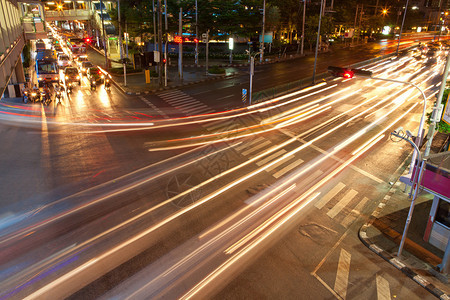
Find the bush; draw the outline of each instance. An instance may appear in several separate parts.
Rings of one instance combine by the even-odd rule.
[[[442,133],[446,133],[450,134],[450,125],[449,125],[445,122],[442,119],[440,122],[436,124],[436,130]],[[450,89],[446,89],[443,94],[442,102],[443,108],[446,105]],[[429,112],[431,113],[427,113],[427,118],[426,123],[430,125],[431,123],[431,114],[433,113]]]
[[[112,68],[108,71],[112,74],[123,74],[123,67],[120,67],[116,68]],[[130,68],[132,67],[127,67],[126,70],[127,74],[130,73],[137,73],[142,72],[142,69],[138,68],[139,69]]]
[[[208,71],[209,73],[214,74],[223,74],[225,73],[225,69],[223,68],[221,68],[217,66],[213,66],[208,69]]]

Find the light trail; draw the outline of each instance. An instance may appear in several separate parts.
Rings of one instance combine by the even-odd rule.
[[[304,202],[302,201],[307,198],[320,187],[331,179],[357,158],[370,149],[368,146],[356,155],[353,156],[312,187],[306,192],[292,202],[289,206],[293,211],[289,214],[275,226],[274,226],[263,235],[261,235],[255,240],[223,263],[217,268],[181,297],[180,299],[190,299],[197,295],[199,292],[215,279],[216,279],[232,265],[242,258],[271,235],[279,228],[295,216],[305,207],[316,198],[318,194],[315,195]],[[300,205],[295,209],[293,209],[296,205]],[[289,209],[284,210],[288,211]]]

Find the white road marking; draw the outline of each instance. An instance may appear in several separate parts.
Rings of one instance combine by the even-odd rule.
[[[318,201],[315,205],[318,209],[321,209],[326,204],[343,189],[345,186],[346,185],[341,182],[340,182],[334,187]]]
[[[296,157],[293,155],[291,155],[281,160],[268,168],[264,169],[268,172],[270,172],[286,162]]]
[[[139,96],[139,98],[143,101],[158,113],[165,118],[169,118],[166,114],[157,107],[154,105],[148,100],[143,96]]]
[[[255,163],[259,166],[261,166],[274,159],[280,156],[285,153],[286,153],[286,150],[282,149],[277,152]]]
[[[280,177],[294,168],[298,166],[303,163],[303,160],[299,159],[296,160],[296,161],[290,164],[284,168],[277,172],[272,175],[276,178],[278,178]]]
[[[244,149],[252,146],[253,144],[261,142],[261,141],[265,139],[262,137],[258,137],[258,138],[254,140],[249,142],[245,142],[240,145],[236,147],[235,148],[236,151],[240,151]]]
[[[346,228],[360,215],[362,210],[368,201],[369,199],[366,197],[364,197],[356,206],[353,210],[352,213],[347,215],[341,223],[341,225],[342,225]]]
[[[336,275],[336,279],[334,287],[334,289],[338,295],[339,295],[344,299],[346,299],[346,295],[347,291],[348,283],[349,272],[350,268],[351,254],[346,251],[347,250],[341,249],[338,265],[338,269]]]
[[[241,153],[242,155],[246,156],[252,153],[257,151],[267,145],[271,144],[271,142],[267,140],[263,142]]]
[[[328,216],[332,218],[334,218],[344,207],[348,205],[351,201],[358,193],[358,192],[352,189],[348,191],[347,191],[337,204],[329,211],[327,213]]]
[[[377,292],[377,299],[380,300],[390,300],[391,298],[389,283],[386,279],[381,276],[377,274],[376,276]]]

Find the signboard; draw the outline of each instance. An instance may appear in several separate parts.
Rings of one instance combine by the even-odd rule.
[[[266,34],[265,32],[264,39],[264,43],[272,43],[273,41],[273,32],[267,32]],[[262,38],[260,34],[259,36],[259,42],[263,41],[262,40]]]
[[[233,38],[229,38],[229,50],[233,50],[234,46],[234,39]]]
[[[442,115],[442,120],[446,123],[450,125],[450,107],[449,102],[450,94],[449,92],[449,97],[447,98],[447,102],[444,108]]]

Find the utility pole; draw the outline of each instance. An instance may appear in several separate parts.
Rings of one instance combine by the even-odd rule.
[[[317,62],[318,52],[320,36],[320,32],[322,15],[324,3],[325,0],[321,0],[320,14],[319,17],[318,31],[317,36],[315,54],[315,58],[313,72],[313,78],[312,82],[314,86],[315,83],[315,78]]]
[[[158,49],[158,54],[159,58],[158,65],[158,81],[160,86],[164,85],[163,84],[163,80],[162,75],[163,71],[162,52],[162,13],[161,0],[158,0]]]
[[[124,83],[124,86],[127,86],[127,79],[126,66],[126,62],[124,59],[123,51],[122,32],[121,18],[120,5],[120,0],[118,0],[118,13],[119,31],[119,44],[120,58],[123,64]]]
[[[182,56],[183,49],[182,32],[182,9],[180,6],[179,19],[179,31],[178,31],[181,38],[181,43],[179,43],[179,63],[178,61],[179,67],[179,75],[180,79],[183,79],[183,75]]]
[[[196,10],[195,14],[196,20],[195,27],[196,25],[196,36],[197,42],[198,40],[198,9],[198,5],[197,0],[195,0],[195,4]],[[195,64],[198,68],[198,42],[196,44],[195,53]]]
[[[154,34],[154,49],[156,52],[157,48],[157,31],[155,10],[155,0],[153,0],[152,3],[153,20]]]
[[[431,123],[429,127],[428,138],[427,143],[425,148],[424,157],[429,155],[432,142],[435,133],[436,123],[440,122],[442,113],[442,104],[443,92],[444,92],[450,67],[450,56],[447,56],[447,59],[439,91],[433,112],[432,114]]]
[[[208,28],[206,35],[207,35],[206,40],[206,60],[205,64],[206,68],[206,77],[208,74],[208,66],[209,60],[208,62],[209,58],[209,34],[210,30]]]
[[[355,16],[354,25],[352,37],[352,43],[351,41],[352,46],[354,42],[354,37],[356,33],[356,24],[358,15],[359,5],[360,4],[357,4]]]
[[[305,21],[306,5],[306,0],[303,0],[304,4],[303,9],[303,15],[302,32],[301,49],[301,55],[305,54],[304,53],[304,46],[305,30]]]
[[[125,29],[126,33],[127,33],[125,38],[126,52],[126,57],[128,60],[129,56],[128,51],[128,46],[129,34],[127,28],[127,19],[125,22]]]
[[[265,18],[266,4],[266,0],[264,0],[263,3],[263,14],[262,29],[262,33],[260,47],[260,53],[261,51],[260,59],[261,64],[263,61],[264,51],[265,33]]]
[[[108,58],[107,51],[106,36],[104,23],[103,8],[103,1],[101,0],[100,1],[101,14],[102,28],[103,42],[104,46],[105,60],[105,69],[108,70]]]
[[[401,27],[398,39],[398,43],[396,51],[396,56],[398,56],[400,42],[401,40],[402,32],[406,16],[409,0],[407,0],[404,13]]]

